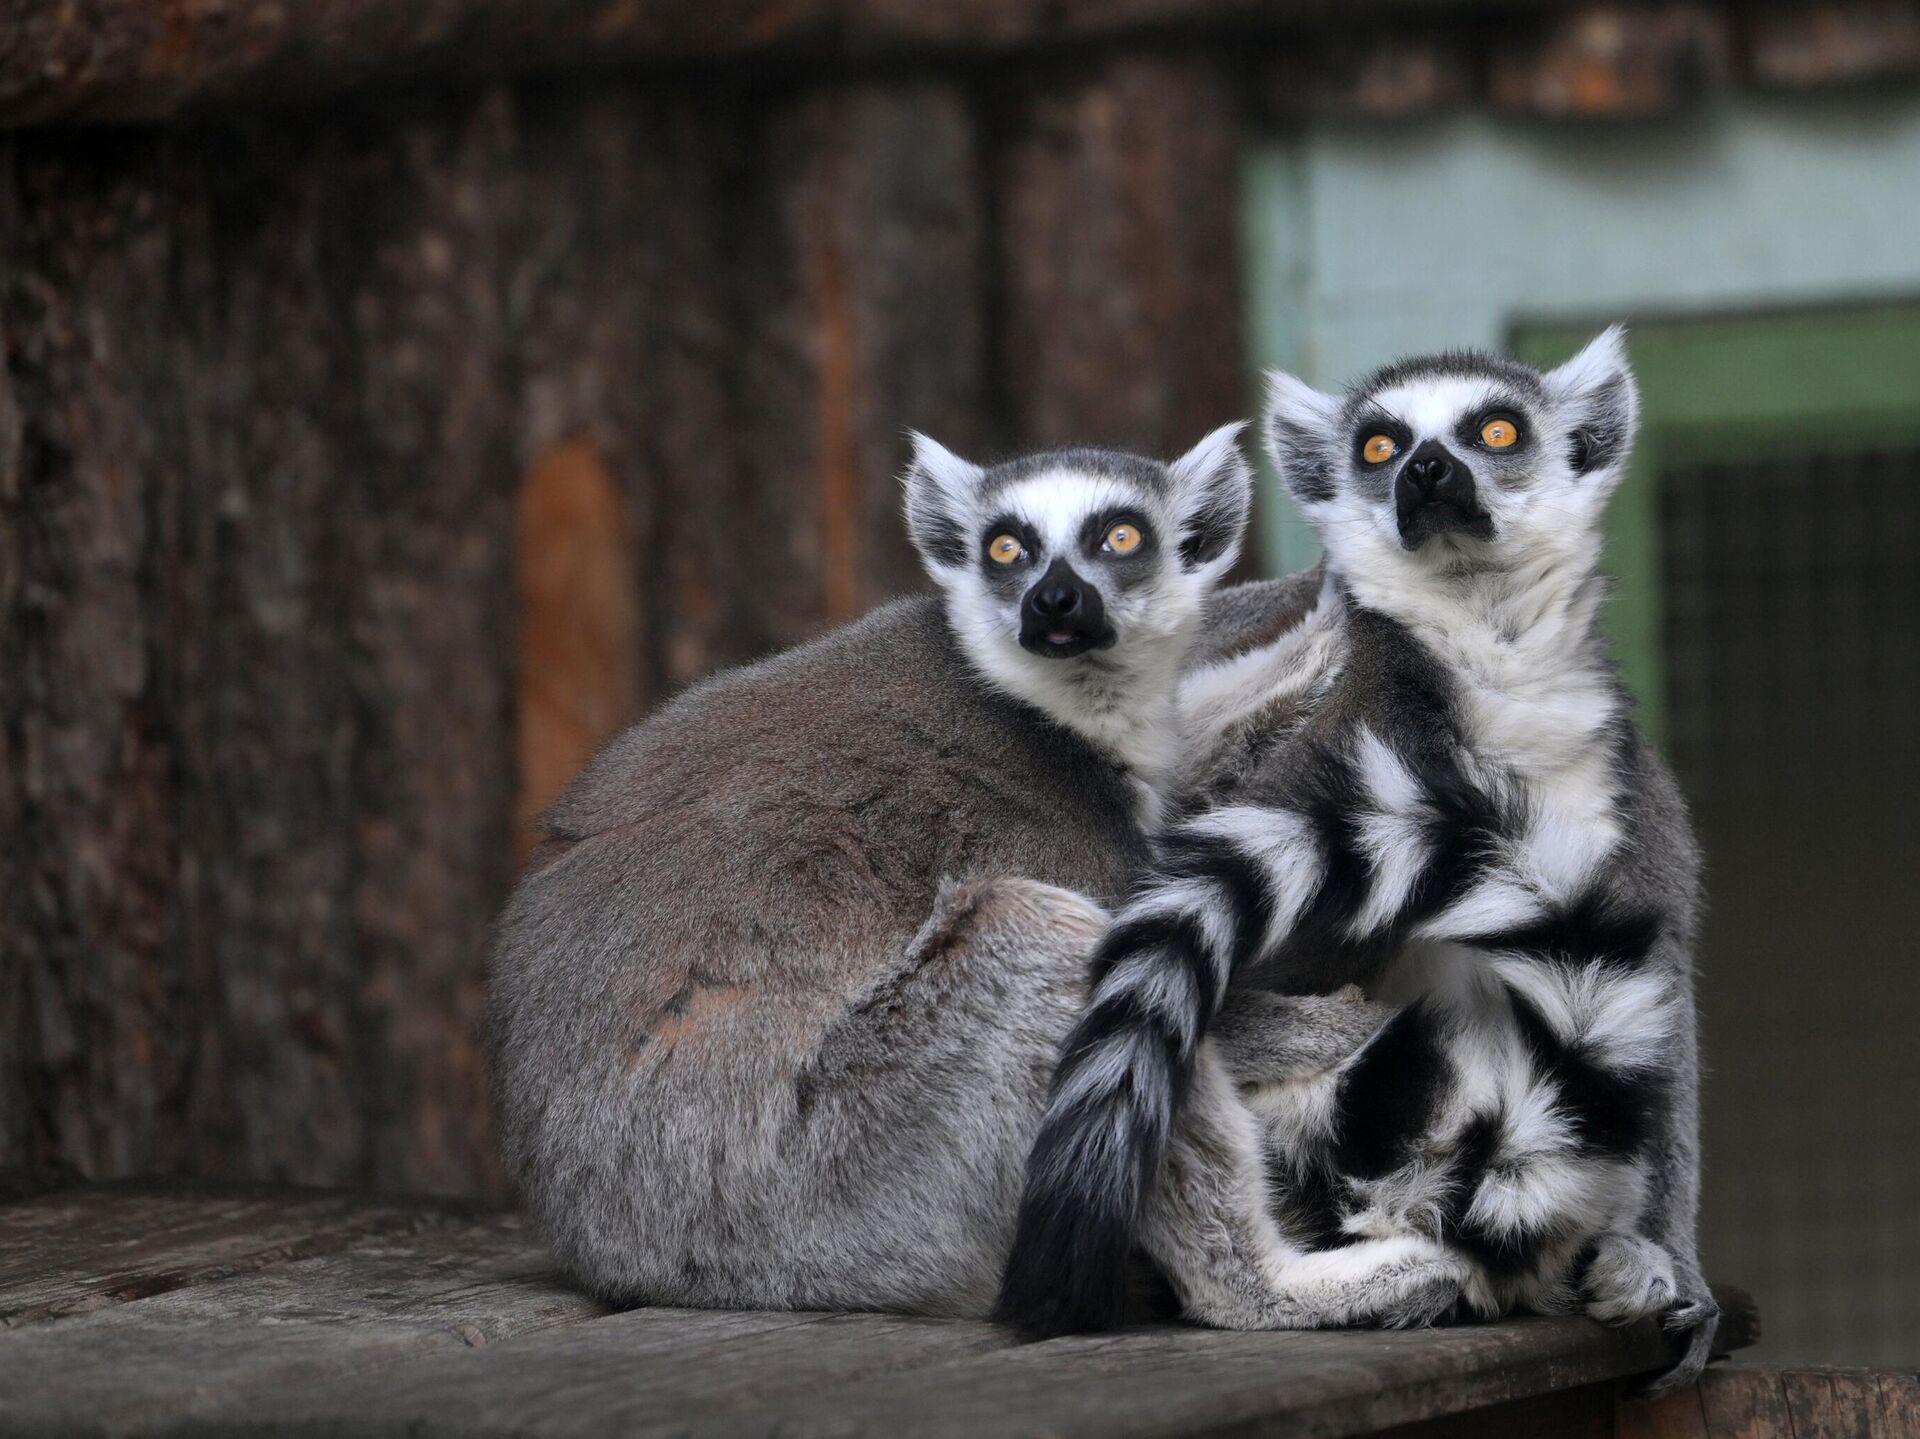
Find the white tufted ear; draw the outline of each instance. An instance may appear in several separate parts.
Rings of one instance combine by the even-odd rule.
[[[1268,394],[1262,432],[1269,455],[1286,489],[1299,503],[1308,504],[1333,499],[1338,476],[1341,450],[1338,431],[1341,400],[1317,390],[1297,377],[1279,370],[1267,372]]]
[[[1237,442],[1245,422],[1234,422],[1215,429],[1168,467],[1180,534],[1178,550],[1183,567],[1191,572],[1224,573],[1235,562],[1251,511],[1253,474]]]
[[[1543,377],[1543,383],[1570,428],[1569,462],[1576,475],[1605,472],[1617,478],[1630,452],[1638,415],[1637,386],[1628,363],[1624,328],[1615,323],[1590,342],[1577,355]]]
[[[967,540],[967,528],[984,471],[923,434],[910,432],[914,452],[902,479],[905,495],[905,514],[909,535],[931,575],[938,581],[942,571],[965,567],[972,549]]]

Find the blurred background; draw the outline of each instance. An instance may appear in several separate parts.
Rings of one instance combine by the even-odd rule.
[[[1550,363],[1610,319],[1631,321],[1647,429],[1614,513],[1612,626],[1647,725],[1682,772],[1712,866],[1701,992],[1707,1061],[1705,1249],[1710,1273],[1759,1295],[1773,1362],[1906,1363],[1920,1357],[1919,963],[1907,916],[1920,861],[1920,5],[1883,0],[1755,5],[1463,0],[795,0],[145,4],[0,5],[0,1168],[198,1175],[499,1196],[478,1027],[488,932],[540,809],[605,736],[700,674],[812,635],[919,581],[895,513],[906,426],[972,456],[1085,440],[1172,454],[1255,404],[1257,369],[1277,363],[1332,386],[1406,350],[1470,343]],[[1309,564],[1312,538],[1268,487],[1251,574]]]

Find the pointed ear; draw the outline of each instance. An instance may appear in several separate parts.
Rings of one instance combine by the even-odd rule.
[[[1615,324],[1594,339],[1574,357],[1542,378],[1544,385],[1570,427],[1569,463],[1576,475],[1621,471],[1630,452],[1638,415],[1637,387],[1627,359],[1624,328]]]
[[[1293,375],[1270,370],[1263,435],[1270,458],[1290,495],[1304,505],[1333,499],[1339,470],[1338,426],[1341,404],[1338,398],[1319,391]]]
[[[1235,422],[1216,429],[1169,466],[1180,533],[1178,549],[1183,568],[1191,572],[1224,573],[1236,561],[1252,505],[1252,473],[1237,443],[1245,422]]]
[[[965,567],[971,550],[967,537],[967,526],[984,471],[923,434],[909,431],[914,453],[902,478],[905,495],[905,511],[908,533],[930,574],[938,581],[942,571]]]

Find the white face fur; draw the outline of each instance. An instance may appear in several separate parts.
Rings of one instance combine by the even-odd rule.
[[[1372,591],[1407,597],[1433,590],[1435,580],[1489,577],[1508,590],[1553,579],[1579,585],[1597,565],[1604,507],[1625,466],[1637,415],[1637,395],[1618,326],[1604,332],[1567,364],[1544,374],[1507,361],[1474,355],[1443,355],[1390,365],[1340,398],[1320,393],[1289,374],[1271,374],[1265,439],[1293,498],[1318,531],[1334,571]]]
[[[1206,598],[1235,561],[1251,504],[1251,473],[1236,444],[1240,424],[1217,429],[1172,465],[1106,450],[1059,450],[983,469],[917,434],[905,481],[908,528],[930,575],[943,591],[950,625],[976,668],[989,682],[1037,707],[1144,772],[1160,767],[1168,737],[1150,732],[1165,725],[1180,665]]]

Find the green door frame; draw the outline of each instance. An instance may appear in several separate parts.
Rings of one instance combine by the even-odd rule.
[[[1861,451],[1920,439],[1920,301],[1747,315],[1721,318],[1643,319],[1630,325],[1629,347],[1643,402],[1641,430],[1630,467],[1610,510],[1606,564],[1618,583],[1606,620],[1626,681],[1639,700],[1641,724],[1657,745],[1665,742],[1668,698],[1664,646],[1663,560],[1658,480],[1663,464],[1729,460],[1781,451]],[[1607,322],[1517,322],[1510,332],[1510,349],[1517,358],[1544,368],[1567,359]]]

